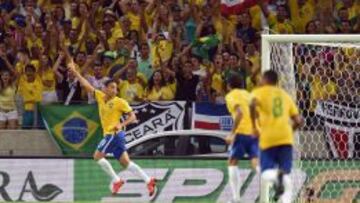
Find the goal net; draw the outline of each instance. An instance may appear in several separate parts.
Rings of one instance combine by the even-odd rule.
[[[347,202],[360,201],[360,98],[360,35],[262,35],[262,71],[272,69],[277,71],[280,77],[280,85],[289,92],[296,102],[305,121],[303,128],[297,132],[296,140],[294,170],[301,170],[306,176],[306,183],[299,183],[299,177],[293,176],[294,185],[301,184],[303,188],[292,198],[298,202]]]

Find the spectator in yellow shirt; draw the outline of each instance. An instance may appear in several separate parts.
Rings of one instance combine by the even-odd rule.
[[[287,8],[283,5],[278,5],[276,9],[276,15],[270,12],[268,8],[268,4],[262,2],[261,7],[263,12],[266,17],[267,17],[270,28],[275,34],[290,34],[294,33],[293,26],[290,21],[288,12]]]
[[[5,70],[0,72],[0,129],[16,129],[18,125],[18,113],[15,102],[16,87],[15,80],[11,78],[14,77],[9,70]]]
[[[39,74],[41,78],[43,87],[42,97],[43,99],[41,100],[45,103],[48,103],[57,102],[58,98],[55,89],[56,81],[55,74],[52,68],[52,65],[51,58],[44,54],[41,57],[40,63]]]
[[[20,77],[24,77],[24,79],[19,81],[19,85],[18,90],[19,94],[22,96],[24,104],[24,109],[25,111],[23,115],[23,120],[22,124],[24,129],[26,129],[33,128],[35,123],[38,125],[42,123],[40,119],[37,115],[36,109],[35,107],[37,102],[41,102],[42,98],[42,93],[43,87],[41,79],[36,74],[36,70],[34,66],[32,65],[27,65],[25,68],[25,75]],[[36,117],[38,118],[36,122],[34,122]]]
[[[163,76],[161,72],[161,70],[156,70],[158,71],[155,71],[149,80],[148,85],[145,91],[145,100],[148,101],[159,101],[164,100],[164,94],[165,88],[164,90],[165,85],[165,81]]]
[[[311,82],[311,86],[310,105],[310,112],[314,112],[316,108],[317,102],[321,100],[322,101],[330,100],[335,99],[337,92],[337,88],[336,84],[332,81],[333,74],[331,69],[329,68],[331,67],[319,67],[316,69],[316,73],[313,82]]]
[[[348,12],[348,19],[346,20],[357,20],[355,19],[359,16],[360,10],[360,1],[356,0],[344,0],[340,1],[337,1],[336,8],[336,9],[345,8]]]
[[[223,59],[222,55],[219,54],[215,56],[214,63],[214,70],[212,71],[211,78],[211,88],[215,91],[216,95],[224,95],[224,89],[225,91],[223,76],[222,78],[222,74],[224,70]]]
[[[143,12],[139,9],[141,8],[138,1],[135,1],[123,0],[118,2],[118,5],[120,9],[126,16],[131,22],[131,24],[130,29],[133,30],[140,32],[141,28],[141,12]]]
[[[165,83],[164,90],[163,99],[166,100],[172,100],[175,98],[176,90],[177,83],[175,77],[176,77],[176,73],[168,68],[166,67],[164,68],[162,68],[162,72],[164,79]]]
[[[120,80],[119,85],[119,97],[123,98],[124,99],[129,103],[138,102],[143,100],[144,89],[140,82],[138,80],[136,76],[137,74],[136,69],[130,68],[126,68],[126,80]]]
[[[289,6],[290,10],[291,20],[294,26],[294,29],[296,33],[304,33],[305,31],[306,26],[310,20],[311,22],[315,16],[315,6],[313,0],[289,0]]]
[[[276,20],[275,20],[272,22],[270,22],[270,26],[276,33],[281,34],[290,34],[294,33],[293,26],[288,18],[288,12],[285,6],[278,6],[277,9]]]

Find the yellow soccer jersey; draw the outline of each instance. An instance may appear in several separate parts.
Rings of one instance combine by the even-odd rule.
[[[220,94],[224,92],[224,85],[223,85],[224,83],[221,73],[214,73],[212,77],[211,85],[211,89],[212,88],[219,94]]]
[[[136,97],[141,98],[143,98],[144,90],[144,89],[141,84],[137,82],[132,84],[131,84],[126,80],[124,81],[122,81],[119,85],[119,96],[124,99],[128,102],[131,103],[135,101],[136,99]]]
[[[173,100],[175,97],[175,92],[171,86],[172,84],[165,86],[162,88],[162,99],[165,100]]]
[[[35,106],[36,102],[40,102],[42,99],[42,95],[43,87],[42,82],[40,77],[36,77],[34,81],[32,82],[28,82],[25,75],[19,78],[18,89],[19,94],[23,97],[24,105],[24,109],[27,111],[33,111]]]
[[[156,67],[160,66],[160,59],[158,55],[156,53],[156,49],[158,49],[160,55],[163,62],[168,60],[171,58],[173,51],[173,43],[170,41],[166,40],[162,40],[162,41],[155,43],[151,43],[150,48],[150,53],[152,61],[151,60],[152,66],[152,67]]]
[[[132,109],[129,104],[125,100],[118,97],[116,97],[106,102],[104,98],[105,94],[101,91],[99,90],[95,90],[95,98],[98,104],[100,118],[103,130],[104,136],[114,134],[114,127],[119,123],[121,116],[122,118],[123,113],[127,113],[132,112]]]
[[[47,91],[55,91],[56,80],[54,71],[50,68],[46,70],[42,73],[41,78],[43,82],[43,90],[44,92]],[[50,86],[46,86],[44,83],[47,82],[51,84]]]
[[[141,18],[140,14],[135,14],[131,12],[128,12],[126,15],[126,17],[130,20],[131,24],[130,29],[133,30],[137,30],[135,31],[139,32],[141,28]]]
[[[253,99],[256,99],[257,103],[257,111],[259,115],[258,126],[259,124],[259,131],[260,135],[259,142],[260,147],[262,150],[277,146],[284,145],[293,144],[293,132],[292,127],[290,123],[290,118],[299,114],[298,109],[294,102],[288,94],[282,89],[278,87],[272,86],[266,86],[255,89],[252,93]]]
[[[251,97],[250,93],[245,90],[235,89],[234,89],[227,94],[225,98],[226,102],[226,105],[233,119],[235,120],[236,114],[236,109],[237,105],[241,110],[242,114],[242,119],[236,129],[235,133],[238,134],[249,135],[253,135],[253,128],[250,115],[250,105]]]
[[[162,87],[159,91],[154,88],[151,90],[146,89],[146,98],[150,101],[160,101],[162,98],[161,99],[162,95]]]

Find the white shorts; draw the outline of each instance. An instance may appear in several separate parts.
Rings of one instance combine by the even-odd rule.
[[[0,122],[5,122],[9,120],[17,120],[18,118],[18,112],[15,110],[8,112],[0,112]]]
[[[51,92],[43,92],[42,97],[42,103],[50,103],[57,102],[58,100],[57,95],[55,91]]]

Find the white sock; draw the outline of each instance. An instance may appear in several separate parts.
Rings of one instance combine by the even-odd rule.
[[[284,203],[291,203],[292,197],[292,182],[289,174],[285,175],[283,177],[284,190],[285,189],[284,193],[281,197],[281,202]]]
[[[113,181],[120,181],[120,179],[117,175],[113,169],[111,165],[105,158],[101,158],[97,163],[100,165],[103,170],[104,171],[111,177]]]
[[[277,175],[278,171],[274,169],[269,169],[271,170],[265,170],[261,175],[261,180],[260,197],[260,203],[268,203],[269,201],[269,192],[270,188],[275,182],[277,178]]]
[[[260,166],[256,166],[255,170],[257,174],[258,173],[261,173],[261,169]]]
[[[136,175],[140,177],[147,183],[151,182],[150,181],[150,178],[136,163],[132,162],[130,162],[127,168],[129,170]]]
[[[240,175],[237,166],[228,166],[229,177],[229,181],[232,192],[233,198],[233,200],[240,201]]]

